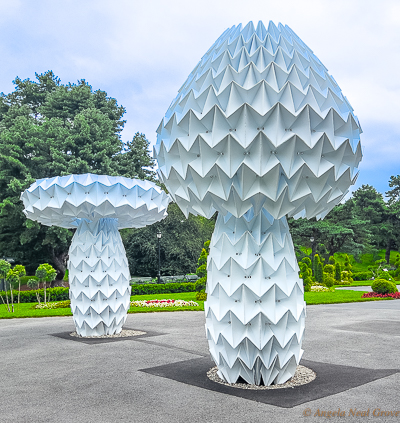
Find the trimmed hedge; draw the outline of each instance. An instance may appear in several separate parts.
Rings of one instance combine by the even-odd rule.
[[[366,271],[362,272],[357,272],[353,273],[352,277],[354,281],[362,281],[369,280],[371,279],[373,275],[371,271]]]
[[[169,283],[165,284],[156,284],[134,285],[131,287],[132,291],[131,295],[160,294],[187,292],[195,292],[195,283]],[[49,288],[46,290],[48,298],[50,293],[50,301],[64,301],[69,300],[69,288],[58,287],[54,288]],[[44,302],[44,292],[43,288],[38,290],[21,291],[20,296],[20,303],[36,303],[37,301],[36,292],[39,292],[40,297]],[[14,298],[14,303],[17,303],[18,291],[14,290],[13,292]],[[5,300],[5,291],[0,292]],[[8,291],[8,297],[10,302],[10,291]]]
[[[195,283],[189,283],[182,283],[181,284],[175,283],[157,284],[153,284],[133,285],[131,295],[159,294],[170,293],[191,292],[195,292]]]
[[[19,279],[21,280],[21,285],[27,285],[27,282],[31,279],[39,280],[38,279],[36,276],[23,276]],[[17,285],[18,287],[18,282]]]
[[[57,287],[55,288],[49,288],[45,291],[48,299],[50,294],[50,301],[64,301],[69,300],[69,288]],[[21,291],[20,296],[20,303],[37,303],[36,291],[40,296],[41,301],[44,301],[44,289],[39,289],[40,290]],[[17,303],[18,299],[18,291],[14,290],[13,289],[14,303]],[[5,300],[5,291],[0,292],[0,293]],[[10,295],[10,291],[8,292],[9,303],[11,300]]]

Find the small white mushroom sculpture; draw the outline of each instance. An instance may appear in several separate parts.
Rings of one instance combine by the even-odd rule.
[[[218,210],[216,226],[211,242],[208,268],[206,312],[206,333],[211,354],[219,370],[219,376],[232,384],[241,377],[250,384],[281,384],[293,376],[303,352],[301,347],[305,324],[305,306],[302,282],[299,278],[297,261],[285,216],[322,218],[342,199],[357,176],[361,155],[360,139],[361,127],[347,99],[321,62],[290,28],[281,24],[277,28],[271,21],[266,29],[261,21],[255,29],[251,21],[244,29],[241,25],[227,29],[202,58],[178,92],[159,127],[155,154],[159,164],[159,174],[173,198],[185,214],[199,214],[209,218]]]
[[[138,228],[150,225],[166,217],[170,197],[152,182],[126,178],[91,174],[64,176],[38,180],[22,193],[21,198],[25,207],[24,212],[27,217],[48,226],[59,226],[65,228],[76,228],[69,251],[69,260],[68,264],[71,306],[77,333],[82,337],[118,334],[126,320],[130,302],[131,288],[129,284],[130,276],[125,250],[118,230],[124,228]]]

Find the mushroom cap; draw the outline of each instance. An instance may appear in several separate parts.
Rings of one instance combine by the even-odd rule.
[[[111,218],[118,219],[118,228],[144,227],[163,219],[167,216],[167,207],[172,198],[152,182],[118,176],[112,176],[89,174],[82,174],[42,179],[38,180],[20,195],[25,207],[23,212],[29,219],[38,221],[46,226],[57,226],[67,228],[76,228],[82,218],[92,222],[104,218]]]
[[[157,131],[157,143],[153,149],[159,165],[159,177],[164,182],[173,198],[185,214],[191,213],[211,217],[215,211],[240,217],[250,209],[257,215],[263,207],[276,219],[287,215],[297,217],[323,217],[342,199],[358,175],[357,167],[362,157],[360,141],[361,128],[350,104],[333,78],[312,51],[288,26],[269,24],[267,29],[260,21],[256,28],[251,21],[244,29],[241,25],[227,29],[207,52],[189,76],[170,106]]]

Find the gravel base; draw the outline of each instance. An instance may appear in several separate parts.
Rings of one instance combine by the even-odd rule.
[[[146,334],[147,333],[142,331],[128,330],[123,330],[118,334],[111,335],[91,336],[83,337],[79,335],[75,332],[70,333],[70,336],[74,337],[83,338],[121,338],[142,335]]]
[[[316,378],[316,373],[312,370],[306,367],[299,365],[296,370],[295,375],[289,380],[283,384],[264,386],[260,386],[251,384],[243,383],[233,383],[231,384],[224,381],[217,375],[218,368],[216,367],[211,368],[207,373],[208,378],[213,381],[217,383],[235,388],[254,390],[266,390],[277,389],[292,388],[310,383],[312,381]]]

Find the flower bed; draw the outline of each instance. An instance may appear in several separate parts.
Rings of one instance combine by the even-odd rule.
[[[362,296],[362,298],[370,298],[375,297],[382,298],[386,298],[390,297],[394,299],[400,299],[400,292],[391,293],[385,294],[381,294],[374,292],[367,292],[369,293],[364,293]]]
[[[326,292],[330,291],[330,289],[321,285],[314,285],[312,286],[311,287],[311,292]]]
[[[163,299],[161,300],[155,300],[131,301],[130,305],[132,306],[130,307],[145,307],[149,308],[170,307],[187,307],[185,306],[195,307],[199,306],[199,304],[193,301],[189,301],[169,299]]]
[[[67,301],[55,302],[47,303],[43,303],[35,305],[34,309],[52,309],[65,308],[69,308],[70,306],[70,300],[65,300]]]

